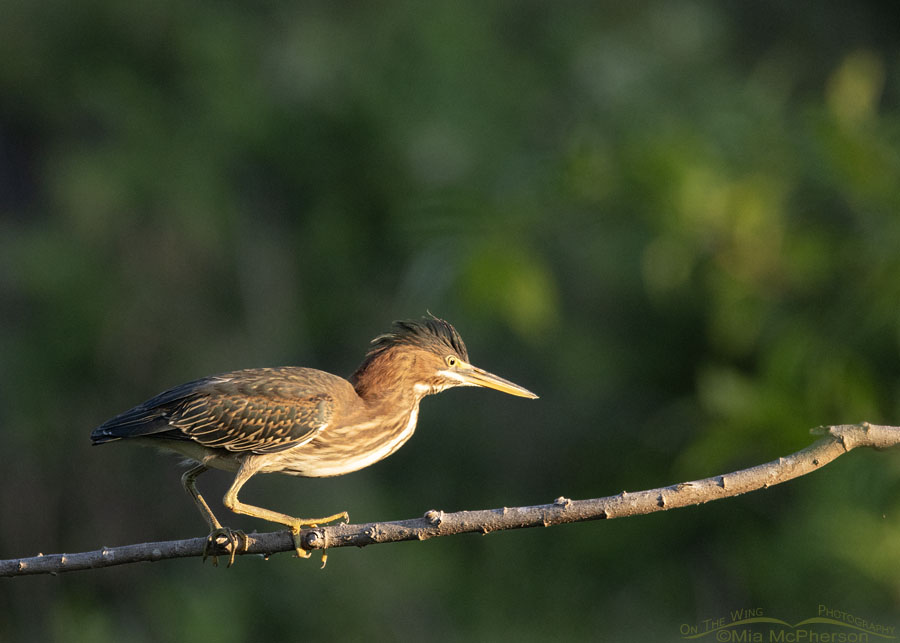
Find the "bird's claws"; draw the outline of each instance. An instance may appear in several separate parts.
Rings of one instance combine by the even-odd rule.
[[[303,540],[300,535],[303,527],[314,529],[321,523],[327,523],[342,519],[346,525],[350,521],[348,512],[344,511],[324,518],[299,520],[290,526],[297,557],[305,559],[311,557],[311,551],[303,547]],[[322,547],[322,563],[321,568],[324,568],[327,562],[327,555],[325,551],[325,547]],[[317,533],[313,532],[310,537],[318,537]]]
[[[296,553],[297,557],[306,559],[310,557],[312,552],[302,547],[302,542],[299,527],[296,532],[292,529]],[[326,565],[328,556],[323,547],[322,552],[322,563],[320,569],[324,569]],[[311,528],[315,528],[317,525],[310,525]]]
[[[222,544],[223,547],[227,544],[229,555],[229,561],[226,567],[230,567],[234,564],[237,552],[246,553],[249,548],[249,538],[243,531],[237,530],[233,530],[227,527],[219,527],[210,533],[204,546],[203,555],[203,562],[211,556],[214,566],[218,566],[218,556],[209,553],[210,550],[218,550],[220,546],[219,541],[220,536],[227,542]]]
[[[311,552],[302,547],[301,528],[299,525],[291,528],[297,558],[308,558],[311,556]]]

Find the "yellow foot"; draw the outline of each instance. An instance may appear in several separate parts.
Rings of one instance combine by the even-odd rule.
[[[219,548],[218,538],[223,537],[226,539],[230,553],[227,567],[231,567],[234,564],[236,556],[239,550],[243,553],[247,552],[249,547],[249,540],[247,536],[243,531],[237,530],[233,530],[227,527],[219,527],[211,532],[204,547],[203,558],[204,563],[209,555],[209,549],[216,550]],[[218,557],[212,554],[213,565],[218,567]]]
[[[300,558],[310,558],[311,552],[303,548],[300,534],[302,527],[310,527],[314,528],[321,524],[332,522],[341,518],[345,523],[349,523],[349,514],[345,511],[327,517],[311,519],[299,519],[290,526],[293,536],[296,554]],[[327,561],[327,556],[323,547],[322,554],[322,568],[324,568]]]
[[[300,536],[301,526],[293,527],[291,529],[293,536],[294,545],[295,545],[296,556],[300,558],[308,558],[311,556],[311,552],[307,550],[302,547],[302,540]]]

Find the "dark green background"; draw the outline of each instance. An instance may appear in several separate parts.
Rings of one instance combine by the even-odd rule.
[[[739,2],[577,3],[501,2],[408,3],[152,2],[2,0],[0,39],[0,558],[204,535],[205,527],[179,482],[177,459],[121,444],[91,449],[87,435],[100,422],[166,388],[202,375],[251,366],[299,364],[348,375],[391,320],[433,312],[452,321],[467,341],[472,361],[541,394],[534,402],[471,388],[425,400],[416,437],[391,459],[356,474],[324,481],[265,475],[246,486],[242,499],[291,513],[312,515],[347,510],[356,522],[416,517],[431,508],[453,511],[596,497],[703,477],[771,460],[810,444],[809,427],[846,422],[900,423],[900,18],[896,3]],[[324,572],[315,560],[243,558],[229,571],[192,559],[0,582],[0,641],[200,641],[351,639],[677,640],[682,626],[748,606],[793,623],[814,616],[820,604],[900,627],[900,454],[856,451],[808,478],[743,497],[647,517],[333,552]],[[271,526],[227,513],[218,502],[230,477],[213,472],[200,485],[228,524],[249,530]]]

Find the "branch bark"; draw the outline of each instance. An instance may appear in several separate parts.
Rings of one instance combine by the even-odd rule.
[[[900,445],[900,427],[864,424],[818,427],[810,432],[826,436],[801,451],[758,466],[716,476],[638,492],[625,492],[609,497],[585,500],[572,500],[562,497],[549,504],[532,506],[448,513],[431,509],[422,518],[363,524],[337,524],[301,531],[302,547],[307,550],[322,549],[324,558],[326,549],[425,539],[471,532],[485,534],[495,531],[634,516],[709,502],[769,487],[815,471],[852,449],[859,447],[882,449]],[[129,545],[73,554],[53,554],[0,561],[0,577],[75,571],[139,562],[153,562],[166,559],[202,556],[207,538],[200,538]],[[295,550],[291,532],[283,531],[249,534],[247,551],[238,553],[268,556],[275,553]],[[220,541],[218,555],[229,555],[228,544]]]

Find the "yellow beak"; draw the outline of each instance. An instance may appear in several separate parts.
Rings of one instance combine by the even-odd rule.
[[[537,399],[538,395],[512,382],[467,363],[460,361],[459,367],[444,372],[447,376],[458,380],[461,384],[491,388],[512,395],[533,399]]]

